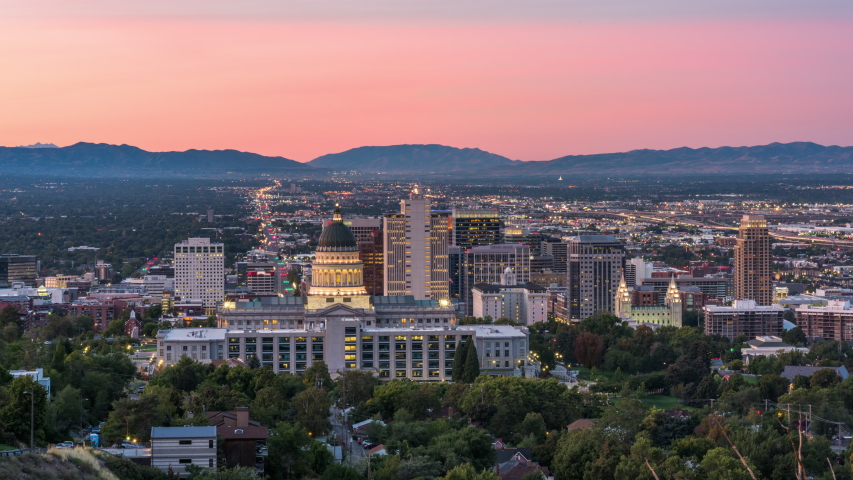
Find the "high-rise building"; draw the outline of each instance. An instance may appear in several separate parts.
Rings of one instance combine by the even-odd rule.
[[[384,291],[387,296],[413,295],[416,300],[449,300],[449,267],[448,256],[450,221],[449,214],[431,211],[429,201],[423,198],[416,189],[409,198],[401,201],[400,213],[386,215],[383,241],[385,252]]]
[[[358,242],[359,257],[363,264],[363,269],[364,285],[369,295],[374,296],[380,296],[384,295],[384,284],[383,280],[384,264],[383,231],[378,228],[371,232],[370,237],[371,241],[367,242]]]
[[[615,313],[614,299],[623,273],[625,252],[624,245],[611,235],[581,235],[572,238],[568,244],[568,274],[567,311],[569,320],[582,320],[599,312]]]
[[[498,244],[471,248],[464,253],[463,280],[460,293],[460,302],[466,302],[459,309],[469,315],[473,314],[473,289],[476,284],[497,284],[501,282],[501,277],[508,267],[513,271],[517,282],[527,284],[530,280],[530,247],[520,244]]]
[[[503,235],[503,243],[510,244],[520,243],[529,246],[533,255],[540,255],[541,253],[542,235],[538,232],[530,231],[529,229],[515,228],[505,228]]]
[[[553,272],[558,273],[567,273],[568,265],[568,244],[558,239],[548,239],[548,241],[543,241],[541,244],[541,249],[542,255],[550,255],[553,259]]]
[[[224,300],[224,245],[220,243],[213,243],[207,238],[191,238],[175,245],[174,250],[175,282],[175,295],[184,300],[200,300],[205,309],[213,309]]]
[[[213,223],[214,221],[214,212],[213,208],[209,207],[207,210],[207,222],[209,223]]]
[[[743,335],[751,339],[757,337],[779,335],[783,329],[783,318],[785,309],[778,304],[774,305],[758,306],[754,300],[746,300],[735,300],[731,306],[716,306],[710,305],[704,307],[704,334],[709,335],[721,335],[733,340],[738,336]]]
[[[625,268],[625,277],[626,283],[629,288],[633,288],[642,284],[643,278],[652,278],[653,266],[651,263],[646,263],[642,257],[635,257],[626,261]]]
[[[37,261],[35,256],[8,254],[0,255],[0,288],[9,288],[14,283],[22,283],[29,287],[37,286]]]
[[[771,306],[773,293],[771,286],[771,254],[770,236],[765,218],[761,215],[745,215],[742,219],[736,244],[734,248],[734,276],[735,298],[739,300],[743,299],[754,300],[758,306]]]
[[[452,229],[451,244],[464,249],[479,246],[503,243],[503,223],[498,209],[453,209],[451,216]]]
[[[449,297],[452,301],[459,302],[463,284],[464,274],[465,250],[456,246],[451,246],[448,248],[449,280]]]
[[[253,294],[278,294],[281,290],[277,264],[269,262],[237,262],[236,266],[237,278],[237,287],[248,287]]]
[[[111,264],[108,264],[101,260],[98,260],[95,266],[95,278],[100,281],[110,280],[112,279]]]

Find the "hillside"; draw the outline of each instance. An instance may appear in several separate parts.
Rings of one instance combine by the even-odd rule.
[[[350,170],[375,173],[443,173],[504,167],[521,163],[505,157],[474,148],[458,148],[441,145],[425,145],[369,146],[351,149],[340,153],[324,155],[309,162],[310,166],[338,170]]]
[[[668,150],[637,150],[621,153],[567,156],[548,161],[534,162],[524,162],[511,168],[483,173],[492,176],[524,176],[590,174],[638,174],[741,173],[849,173],[853,167],[853,147],[824,146],[808,142],[776,143],[762,146],[706,148],[693,149],[685,147]]]
[[[268,157],[252,153],[229,150],[189,150],[182,152],[151,152],[127,145],[96,144],[81,142],[70,146],[57,148],[0,147],[0,169],[7,174],[37,174],[61,176],[84,176],[88,177],[111,176],[157,176],[166,174],[182,176],[223,176],[231,172],[242,174],[283,174],[310,171],[315,171],[304,164],[281,157]]]

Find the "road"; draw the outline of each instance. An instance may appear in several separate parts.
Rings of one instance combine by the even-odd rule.
[[[346,426],[341,424],[341,410],[333,406],[330,410],[330,420],[333,428],[332,429],[335,436],[343,441],[346,448],[345,449],[350,462],[357,463],[361,458],[365,456],[365,452],[361,445],[357,442],[352,440],[352,434]]]

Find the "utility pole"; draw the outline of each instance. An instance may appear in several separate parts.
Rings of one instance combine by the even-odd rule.
[[[768,407],[769,399],[765,399],[765,407],[764,411],[766,412],[768,411]]]

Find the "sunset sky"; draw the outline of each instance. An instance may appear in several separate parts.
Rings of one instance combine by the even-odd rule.
[[[235,149],[307,161],[320,155],[365,145],[431,143],[478,148],[520,160],[544,160],[570,154],[602,153],[635,149],[765,144],[772,142],[809,141],[853,146],[853,2],[847,0],[641,0],[240,0],[133,0],[0,0],[0,145],[13,146],[47,141],[63,146],[82,141],[134,145],[148,150]]]

